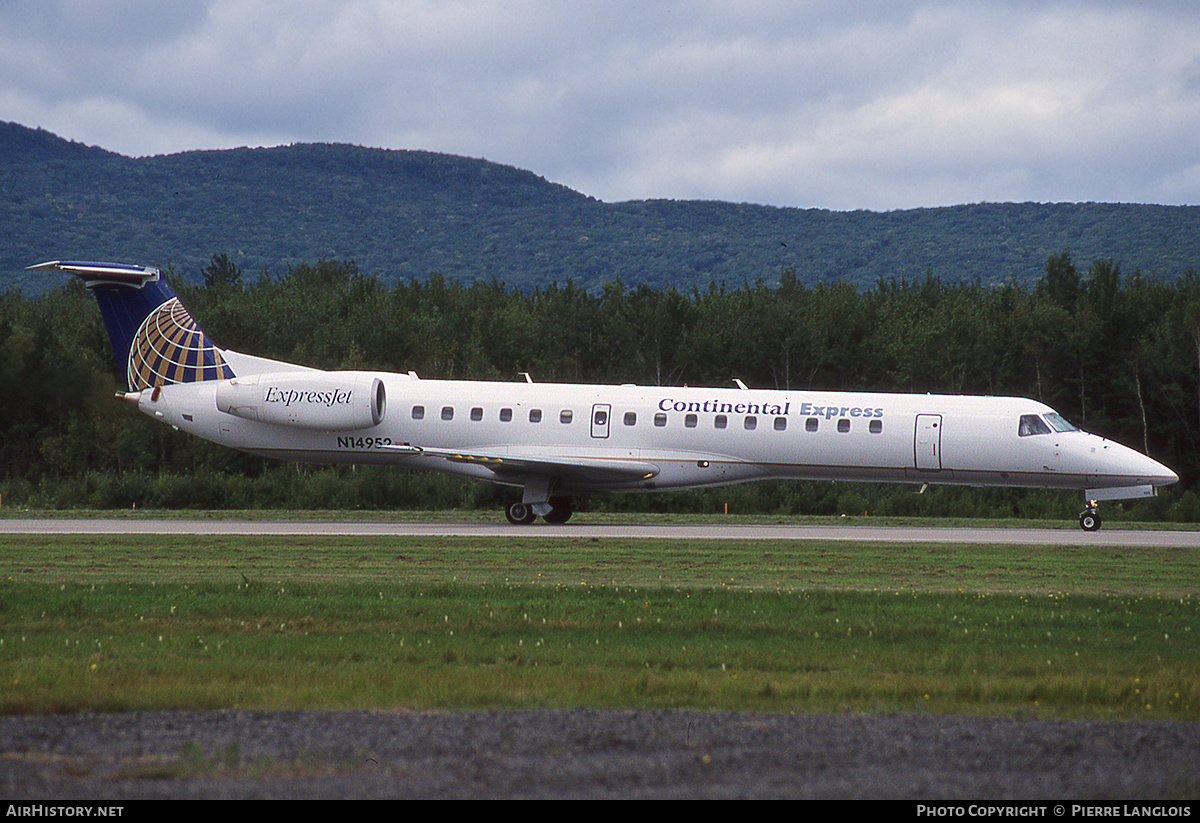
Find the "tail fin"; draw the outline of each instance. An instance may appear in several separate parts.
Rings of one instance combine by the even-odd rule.
[[[96,297],[118,360],[124,359],[127,389],[133,391],[169,384],[233,378],[234,374],[219,350],[200,329],[156,268],[113,263],[52,261],[28,267],[37,270],[60,270],[79,276]]]

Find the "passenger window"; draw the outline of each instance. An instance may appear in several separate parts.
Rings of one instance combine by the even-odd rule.
[[[744,428],[747,430],[752,430],[756,429],[757,421],[756,417],[752,416],[747,416],[744,421]]]
[[[837,429],[839,433],[845,433],[850,431],[850,420],[844,418],[838,420]]]
[[[412,407],[412,418],[415,420],[419,420],[423,419],[425,411],[423,406],[418,405]]]
[[[529,413],[529,421],[532,423],[540,423],[542,419],[542,411],[539,409],[531,409]]]
[[[603,426],[607,425],[608,420],[606,411],[602,409],[594,411],[594,424],[597,426]]]
[[[1019,423],[1019,436],[1023,437],[1028,436],[1052,433],[1049,427],[1038,415],[1021,415]]]
[[[774,427],[776,431],[782,431],[786,430],[787,424],[787,419],[784,417],[776,417],[774,421]]]
[[[513,416],[513,412],[511,408],[501,408],[499,415],[499,419],[503,422],[510,422]]]
[[[869,432],[875,434],[881,433],[883,425],[881,420],[875,419],[870,421],[869,426]]]
[[[562,410],[560,413],[560,423],[565,424],[570,424],[573,418],[573,414],[571,410]]]
[[[446,421],[452,420],[454,415],[454,411],[453,407],[446,406],[442,408],[441,414],[441,418]]]
[[[806,420],[806,431],[810,432],[814,432],[818,431],[819,425],[819,418],[811,417]]]
[[[727,426],[727,417],[724,415],[717,415],[714,420],[714,427],[718,429],[725,429]]]
[[[696,414],[687,414],[685,417],[685,427],[690,428],[696,428],[698,420]]]
[[[637,416],[636,412],[629,411],[624,414],[624,425],[629,426],[634,426],[637,420]]]
[[[473,407],[470,413],[471,420],[476,421],[481,421],[483,417],[483,409],[480,407]]]
[[[654,420],[654,425],[657,427],[662,427],[666,426],[667,421],[667,417],[665,413],[655,413]]]

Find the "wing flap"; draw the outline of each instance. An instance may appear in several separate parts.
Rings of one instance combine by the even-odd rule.
[[[393,450],[460,463],[486,467],[500,478],[509,479],[525,475],[549,476],[572,482],[601,483],[628,482],[653,478],[661,471],[656,464],[632,459],[537,455],[524,455],[517,453],[493,453],[485,451],[462,451],[431,449],[408,445],[389,446]]]

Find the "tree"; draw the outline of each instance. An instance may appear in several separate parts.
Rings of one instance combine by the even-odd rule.
[[[202,270],[205,288],[215,288],[228,287],[236,289],[241,288],[241,269],[231,261],[226,253],[213,254],[210,264]]]
[[[1037,293],[1046,295],[1055,304],[1065,309],[1071,309],[1080,290],[1080,275],[1071,260],[1069,253],[1065,252],[1052,256],[1047,261],[1044,276],[1037,285]]]

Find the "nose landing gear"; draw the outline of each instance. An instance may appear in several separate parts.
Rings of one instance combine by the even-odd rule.
[[[1087,507],[1079,516],[1079,522],[1082,529],[1086,531],[1096,531],[1100,529],[1102,521],[1097,511],[1097,501],[1090,499],[1087,503]]]

